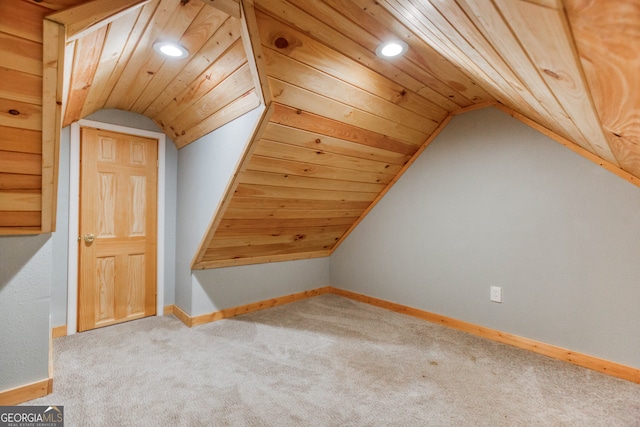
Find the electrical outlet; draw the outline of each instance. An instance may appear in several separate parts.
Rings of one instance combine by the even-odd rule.
[[[502,303],[502,288],[497,286],[491,286],[490,289],[490,301],[500,303]]]

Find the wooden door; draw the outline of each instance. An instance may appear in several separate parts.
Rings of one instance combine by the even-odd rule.
[[[81,170],[80,209],[78,330],[83,331],[156,314],[156,254],[157,226],[156,222],[157,174],[157,140],[82,127],[81,138]]]

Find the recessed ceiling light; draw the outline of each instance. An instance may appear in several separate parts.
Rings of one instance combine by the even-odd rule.
[[[169,57],[174,58],[183,58],[187,57],[189,53],[186,48],[177,43],[173,42],[156,42],[153,46],[155,51]]]
[[[403,55],[407,51],[408,47],[407,43],[403,41],[399,40],[391,40],[393,41],[388,41],[381,44],[376,48],[376,55],[382,58],[390,58],[397,57]]]

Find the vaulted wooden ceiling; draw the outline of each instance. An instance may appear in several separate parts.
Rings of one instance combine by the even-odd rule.
[[[154,120],[180,148],[259,105],[246,53],[241,38],[241,25],[238,4],[235,11],[225,10],[237,16],[232,16],[199,0],[153,0],[141,2],[109,19],[110,23],[77,35],[67,35],[65,58],[72,65],[66,70],[70,87],[64,94],[64,126],[101,109],[113,108],[140,113]],[[187,58],[165,58],[152,48],[156,41],[176,41],[191,53]],[[63,11],[48,17],[63,24],[70,19]]]
[[[42,71],[37,64],[49,65],[46,48],[43,60],[33,48],[44,39],[38,25],[44,15],[67,26],[63,39],[65,68],[61,93],[62,121],[67,124],[102,108],[117,108],[138,112],[152,118],[181,147],[263,103],[267,108],[241,165],[215,215],[192,265],[203,268],[329,255],[378,201],[454,115],[493,104],[636,185],[640,170],[640,4],[635,0],[280,0],[92,0],[48,0],[39,4],[32,0],[18,0],[18,8],[0,2],[0,14],[12,21],[0,20],[0,57],[6,79],[0,82],[0,125],[4,135],[0,146],[0,227],[10,232],[33,231],[47,206],[48,168],[38,169],[36,162],[52,163],[46,140],[39,153],[33,136],[50,128],[36,124],[42,103]],[[163,60],[150,47],[161,38],[178,39],[192,54],[185,60]],[[392,60],[377,58],[375,51],[381,40],[402,39],[410,46],[404,57]],[[113,13],[94,13],[108,3]],[[84,6],[83,19],[78,19],[77,5]]]
[[[439,55],[425,43],[416,41],[406,58],[392,62],[382,60],[375,55],[376,46],[393,32],[374,21],[355,2],[256,1],[256,25],[272,106],[268,122],[254,143],[251,153],[236,180],[237,184],[219,213],[196,263],[200,268],[251,262],[327,255],[380,197],[451,113],[473,105],[493,102],[493,97],[453,65],[440,59]],[[429,67],[417,65],[419,61],[433,64]]]
[[[638,41],[638,23],[628,16],[640,17],[639,6],[620,1],[614,7],[593,1],[567,1],[567,10],[560,1],[490,0],[321,0],[256,0],[256,23],[273,107],[230,192],[220,207],[194,261],[194,267],[201,268],[329,255],[377,202],[449,120],[451,115],[496,103],[511,114],[522,119],[632,181],[640,174],[639,147],[632,142],[630,129],[614,131],[608,123],[621,117],[604,115],[616,102],[605,94],[610,88],[625,101],[624,126],[637,129],[638,99],[624,89],[640,81],[636,72],[623,58],[640,54],[638,47],[624,48],[630,37]],[[382,40],[402,38],[410,47],[403,59],[380,60],[374,52]],[[599,20],[602,33],[596,37],[591,30]],[[577,46],[571,29],[584,36]],[[627,26],[615,29],[615,22],[622,22]],[[602,44],[614,47],[609,55]],[[592,65],[595,48],[600,56]]]

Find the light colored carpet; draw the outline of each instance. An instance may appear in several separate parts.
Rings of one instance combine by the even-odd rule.
[[[149,318],[54,340],[54,394],[27,403],[33,405],[64,405],[67,426],[469,426],[640,426],[640,385],[609,377],[595,372],[330,294],[294,303],[189,329],[172,316]]]

